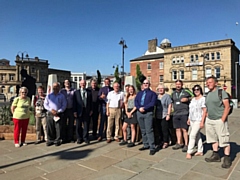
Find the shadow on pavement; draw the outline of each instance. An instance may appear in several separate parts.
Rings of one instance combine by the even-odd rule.
[[[69,151],[80,147],[78,146],[75,147],[67,149],[52,153],[47,154],[40,156],[39,156],[32,158],[27,159],[16,162],[15,162],[1,166],[0,165],[0,169],[3,169],[12,166],[17,165],[23,163],[29,162],[34,160],[38,160],[38,159],[50,156],[57,156],[60,158],[58,159],[75,160],[80,159],[86,157],[90,152],[95,151],[90,149],[88,150]]]

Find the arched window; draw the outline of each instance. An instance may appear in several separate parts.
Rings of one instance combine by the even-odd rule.
[[[198,55],[195,55],[195,61],[198,61]]]
[[[194,62],[194,55],[191,55],[190,60],[192,62]]]
[[[176,63],[176,59],[174,57],[172,60],[172,64],[175,64]]]
[[[216,55],[217,56],[216,59],[219,60],[221,59],[220,52],[217,52]]]

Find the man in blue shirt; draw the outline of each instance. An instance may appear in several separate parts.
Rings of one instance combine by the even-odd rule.
[[[53,82],[53,92],[47,95],[44,102],[44,108],[48,111],[47,114],[47,141],[46,145],[49,146],[54,144],[57,146],[61,145],[61,139],[60,135],[62,116],[63,118],[63,113],[65,110],[67,106],[67,102],[66,99],[63,94],[58,91],[60,91],[60,87],[59,83],[55,82],[54,84]]]
[[[150,155],[154,155],[156,151],[155,148],[154,140],[153,125],[153,114],[154,108],[157,98],[157,97],[156,93],[151,90],[150,89],[150,83],[149,81],[145,79],[143,82],[143,90],[139,92],[138,93],[135,99],[135,105],[137,109],[137,117],[139,125],[141,130],[143,143],[143,147],[138,150],[142,151],[148,149],[150,149]]]

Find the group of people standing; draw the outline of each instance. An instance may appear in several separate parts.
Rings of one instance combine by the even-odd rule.
[[[195,85],[191,91],[183,88],[183,83],[180,79],[176,81],[176,90],[170,95],[166,93],[164,85],[159,85],[156,93],[150,89],[150,83],[146,78],[142,83],[142,90],[137,93],[134,86],[126,84],[125,93],[120,90],[120,86],[116,81],[113,85],[113,89],[110,85],[110,79],[104,79],[105,86],[99,89],[96,80],[91,80],[91,87],[86,88],[86,81],[80,81],[78,90],[71,88],[69,80],[65,80],[63,90],[57,82],[53,84],[53,92],[45,96],[43,87],[38,87],[38,94],[34,100],[37,138],[36,144],[46,141],[47,146],[55,145],[58,146],[63,143],[76,142],[80,144],[84,142],[90,144],[89,131],[89,125],[92,120],[92,139],[100,141],[106,138],[108,144],[114,140],[122,146],[126,145],[129,147],[134,147],[138,133],[137,126],[141,127],[140,128],[143,146],[138,150],[142,151],[150,149],[149,155],[154,155],[157,151],[158,147],[167,149],[171,141],[173,142],[172,136],[171,125],[175,129],[176,139],[176,144],[171,148],[174,150],[182,149],[182,152],[186,152],[186,158],[191,159],[193,155],[198,156],[203,156],[203,145],[200,133],[200,129],[205,126],[207,143],[212,143],[213,153],[211,157],[204,159],[208,162],[217,162],[221,161],[218,151],[218,147],[223,147],[225,156],[222,168],[229,168],[231,165],[229,135],[227,120],[229,109],[229,102],[227,93],[222,91],[221,100],[218,95],[217,80],[215,77],[209,77],[206,82],[209,92],[205,98],[203,95],[203,91],[200,85]],[[29,119],[29,115],[30,99],[26,96],[27,92],[27,88],[23,87],[20,90],[20,96],[14,99],[12,107],[14,126],[14,137],[15,147],[26,145],[25,141],[26,131]],[[21,144],[19,144],[19,135],[21,129]],[[196,144],[197,146],[197,152],[193,151]],[[74,134],[74,123],[77,126]],[[42,125],[43,133],[41,136],[41,126]],[[73,137],[76,133],[76,139]]]

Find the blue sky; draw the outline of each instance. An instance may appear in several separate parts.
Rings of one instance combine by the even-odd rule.
[[[67,70],[74,72],[85,72],[90,75],[95,74],[98,68],[102,74],[112,74],[115,70],[111,67],[115,64],[121,64],[122,58],[122,47],[118,44],[122,36],[128,47],[125,51],[125,70],[129,72],[130,60],[140,56],[148,49],[148,40],[158,38],[158,45],[164,37],[169,39],[173,46],[177,46],[230,38],[234,40],[239,49],[240,47],[240,25],[236,25],[236,21],[240,23],[240,0],[171,0],[167,1],[161,0],[39,0],[0,0],[0,59],[5,58],[10,60],[13,66],[15,57],[19,51],[27,51],[30,57],[38,56],[41,59],[45,59],[49,60],[51,68],[55,68]]]

